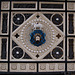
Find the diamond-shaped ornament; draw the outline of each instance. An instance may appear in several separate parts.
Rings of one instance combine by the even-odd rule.
[[[29,18],[20,26],[13,32],[11,36],[12,38],[23,50],[24,51],[32,57],[33,59],[38,60],[44,58],[48,53],[52,51],[52,49],[56,47],[64,38],[64,36],[65,36],[63,32],[58,28],[48,19],[42,14],[43,13],[38,12],[36,13],[35,13]],[[19,36],[17,39],[15,36],[17,33]],[[38,43],[42,43],[40,44],[37,46]],[[32,33],[35,35],[30,35]],[[39,17],[36,16],[39,15]],[[34,31],[38,30],[37,31],[37,32]],[[32,36],[33,38],[34,39],[31,38]],[[37,56],[38,54],[38,58]],[[39,32],[40,31],[42,32]]]

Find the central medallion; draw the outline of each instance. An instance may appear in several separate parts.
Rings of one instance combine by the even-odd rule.
[[[30,41],[32,45],[33,43],[33,45],[38,47],[39,46],[40,46],[46,42],[45,38],[46,34],[44,32],[43,34],[42,28],[42,24],[38,23],[40,24],[34,24],[33,32],[30,33]]]
[[[34,44],[35,46],[39,46],[45,43],[46,39],[45,41],[45,32],[44,34],[42,30],[37,30],[33,31],[30,35],[31,36],[30,40],[31,44]]]

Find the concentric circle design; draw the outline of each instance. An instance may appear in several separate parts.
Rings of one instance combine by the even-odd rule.
[[[24,21],[24,17],[23,14],[15,14],[13,18],[13,22],[17,25],[21,25]]]
[[[52,21],[55,25],[59,25],[62,24],[63,20],[62,16],[59,14],[54,14],[52,17]]]
[[[63,54],[63,52],[61,48],[59,47],[55,47],[57,48],[54,48],[52,52],[52,56],[57,59],[61,58]]]
[[[21,48],[17,47],[13,49],[12,54],[14,58],[18,59],[22,57],[23,55],[23,50]]]

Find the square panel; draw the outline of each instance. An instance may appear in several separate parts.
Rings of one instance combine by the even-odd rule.
[[[67,10],[72,11],[74,11],[75,9],[75,2],[67,2]]]
[[[0,63],[0,72],[7,72],[8,70],[8,63]]]
[[[35,72],[37,73],[44,72],[48,73],[53,72],[61,73],[61,72],[66,74],[66,72],[74,71],[75,70],[74,66],[75,58],[75,48],[74,50],[75,38],[75,2],[66,2],[65,0],[49,1],[12,1],[8,0],[10,1],[1,1],[1,5],[0,20],[0,73],[2,72],[6,72],[10,73],[13,72],[19,72],[23,73],[30,72]]]
[[[67,63],[67,67],[68,71],[74,71],[75,69],[75,63]]]
[[[37,63],[40,62],[49,62],[54,61],[52,62],[57,62],[62,61],[60,62],[65,62],[65,12],[61,12],[65,10],[65,2],[60,2],[59,4],[55,2],[46,2],[49,6],[50,7],[46,7],[42,8],[45,2],[39,2],[39,7],[37,1],[20,1],[12,1],[11,4],[8,0],[7,2],[3,1],[1,3],[1,23],[0,36],[2,36],[4,37],[1,37],[2,43],[5,42],[2,39],[7,39],[8,43],[5,43],[7,46],[6,52],[7,50],[7,54],[5,51],[6,54],[7,56],[6,60],[3,60],[1,59],[2,62],[7,60],[8,64],[8,71],[11,72],[42,72],[41,68],[40,70],[40,64],[42,65],[43,63]],[[47,65],[47,70],[44,70],[43,72],[57,72],[65,71],[65,63],[60,63],[62,64],[56,63],[54,63],[55,67],[55,69],[54,70],[50,70],[49,67],[49,65],[52,65],[52,63],[44,63],[45,64]],[[46,10],[48,8],[50,10],[63,10],[60,12],[50,12],[42,11],[41,13],[41,10]],[[2,52],[4,52],[2,49],[3,48],[4,50],[4,47],[2,47],[1,48]],[[2,46],[4,45],[6,49],[6,47],[4,44],[3,44]],[[52,7],[55,6],[57,7]],[[36,11],[33,10],[38,10]],[[39,11],[40,12],[36,12],[38,11]],[[26,11],[27,10],[29,11]],[[4,53],[3,54],[4,56]],[[35,63],[32,63],[33,62]]]
[[[1,2],[1,10],[9,10],[10,8],[10,1],[5,1]]]
[[[11,43],[10,56],[10,60],[12,61],[16,60],[15,61],[17,60],[18,62],[19,60],[22,61],[26,60],[27,62],[26,55],[30,56],[29,57],[28,61],[32,60],[35,61],[33,60],[37,61],[35,60],[40,61],[40,60],[43,61],[64,61],[65,59],[65,41],[64,43],[65,39],[64,37],[65,33],[65,21],[64,16],[65,18],[65,13],[61,12],[60,11],[60,15],[57,11],[57,13],[51,12],[53,13],[49,12],[51,13],[45,12],[37,12],[39,13],[35,12],[34,13],[32,12],[33,13],[23,12],[12,12],[11,25]],[[33,36],[36,36],[38,33],[41,37],[42,39],[43,38],[39,43],[38,43],[34,40],[29,38],[34,38],[34,37],[30,37],[34,34],[32,33],[36,34]],[[45,32],[44,33],[42,36],[39,32],[37,33],[34,31],[41,31],[41,33]],[[56,19],[60,19],[61,20],[57,22],[59,23],[55,22],[58,20],[54,21]],[[21,52],[22,55],[20,56],[21,55],[16,53],[20,53],[19,51],[22,51]],[[47,37],[49,37],[50,35],[50,39],[47,39]],[[45,36],[46,34],[46,38],[44,37],[43,39],[44,34]],[[47,42],[42,42],[42,40],[44,41],[45,38],[45,41]],[[15,45],[12,49],[12,47],[15,43]],[[47,56],[49,56],[48,60],[47,58],[46,60]],[[20,21],[17,19],[21,19],[21,21]],[[49,33],[47,33],[47,32],[48,29]],[[27,15],[29,15],[29,19],[28,17]],[[48,15],[51,17],[46,16]],[[36,17],[39,16],[39,18]],[[47,28],[47,29],[46,31],[46,26]],[[41,28],[39,29],[36,28]],[[42,29],[41,27],[42,25]],[[18,48],[19,50],[18,52]],[[53,41],[50,41],[51,40]],[[35,43],[32,43],[33,42]],[[44,43],[46,44],[43,44]],[[57,44],[54,44],[55,43]]]

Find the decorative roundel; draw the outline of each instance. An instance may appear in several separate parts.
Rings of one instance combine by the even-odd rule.
[[[31,36],[30,40],[31,44],[34,44],[35,46],[39,46],[45,43],[46,40],[45,39],[46,34],[42,32],[44,31],[41,30],[35,30],[29,35]]]
[[[22,57],[23,55],[23,50],[21,48],[17,47],[13,49],[12,54],[14,57],[14,58],[18,59]]]
[[[50,26],[48,22],[47,24],[47,21],[40,19],[34,19],[30,21],[26,24],[24,24],[26,25],[22,28],[21,33],[20,37],[21,36],[20,38],[22,43],[27,50],[33,53],[41,53],[46,51],[50,49],[53,45],[55,41],[55,36],[56,32],[55,31],[51,25]],[[40,25],[41,23],[40,28],[36,26],[39,26],[39,22],[37,25],[35,25],[38,21],[41,22]],[[31,24],[32,24],[32,26],[28,26]],[[47,39],[49,40],[46,40],[47,38],[48,36],[49,38]],[[43,47],[39,47],[43,45],[44,45]],[[30,37],[29,35],[30,33]],[[50,36],[51,36],[50,38],[49,35]],[[44,25],[45,24],[47,25]]]
[[[54,14],[52,17],[52,22],[56,25],[60,25],[63,21],[63,19],[61,15],[59,14]]]
[[[57,47],[53,49],[52,54],[54,58],[58,59],[62,57],[63,53],[62,49],[58,47]]]
[[[21,14],[16,14],[15,16],[14,14],[13,21],[14,23],[18,25],[22,24],[24,21],[24,16]]]

